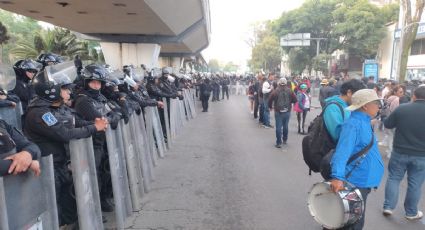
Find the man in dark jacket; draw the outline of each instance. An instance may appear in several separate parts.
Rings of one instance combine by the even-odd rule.
[[[85,67],[82,72],[84,86],[84,90],[77,95],[74,106],[75,110],[84,120],[93,122],[97,119],[102,119],[106,118],[113,129],[117,127],[122,114],[119,114],[107,105],[108,101],[106,97],[101,94],[101,88],[106,82],[108,72],[103,66],[92,64]],[[93,145],[98,178],[100,195],[102,210],[105,211],[113,211],[113,206],[107,201],[112,195],[112,187],[110,175],[105,166],[109,163],[106,145],[106,136],[104,131],[98,131],[93,136]]]
[[[385,199],[383,207],[383,214],[386,216],[392,215],[398,201],[399,187],[401,181],[407,172],[408,187],[404,203],[405,215],[406,219],[411,220],[416,220],[423,217],[423,212],[418,209],[418,205],[421,195],[421,188],[425,178],[425,123],[422,121],[425,116],[425,86],[420,86],[414,92],[413,99],[413,103],[402,104],[385,119],[384,123],[385,127],[389,129],[395,128],[395,132],[393,145],[393,149],[388,166],[389,175],[385,187]]]
[[[56,194],[60,226],[72,224],[77,221],[77,213],[76,202],[72,191],[73,185],[72,177],[69,165],[70,161],[68,145],[69,141],[73,139],[89,137],[99,131],[103,131],[107,125],[107,121],[98,119],[94,122],[85,121],[80,119],[74,115],[72,110],[63,103],[70,98],[70,90],[62,85],[49,81],[43,70],[35,78],[33,82],[33,86],[37,95],[28,106],[28,112],[26,118],[26,124],[25,131],[29,138],[37,144],[41,150],[42,156],[52,155],[54,163],[54,170]]]
[[[0,119],[0,140],[2,144],[0,146],[0,176],[5,176],[10,174],[17,175],[18,173],[25,172],[29,169],[33,171],[36,176],[40,175],[40,167],[39,162],[40,154],[40,150],[38,146],[32,142],[31,142],[19,131],[14,127],[10,125],[5,121]]]
[[[268,102],[268,108],[265,108],[270,110],[274,108],[275,114],[276,139],[276,143],[275,148],[281,148],[282,144],[286,145],[288,137],[288,127],[292,105],[292,104],[297,102],[296,96],[287,86],[287,81],[284,77],[279,79],[278,84],[278,88],[273,91],[269,97]]]

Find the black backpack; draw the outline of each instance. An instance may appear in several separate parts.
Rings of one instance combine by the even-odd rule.
[[[311,171],[316,172],[320,172],[321,164],[323,157],[333,149],[335,149],[337,143],[334,142],[327,129],[323,117],[324,112],[329,105],[334,104],[338,106],[341,111],[343,119],[345,119],[345,115],[344,110],[341,105],[336,102],[329,102],[323,109],[320,115],[317,116],[310,124],[308,128],[308,134],[303,138],[302,143],[302,149],[303,157],[305,162],[309,168],[309,175],[311,175]]]

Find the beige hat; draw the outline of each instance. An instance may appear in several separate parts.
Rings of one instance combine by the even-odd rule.
[[[278,84],[281,85],[286,85],[287,83],[287,79],[284,77],[283,77],[279,79]]]
[[[330,82],[326,79],[323,79],[320,84],[323,85],[328,85],[329,83]]]
[[[375,90],[371,89],[362,89],[357,91],[352,95],[351,102],[352,102],[350,106],[345,109],[349,110],[353,111],[358,109],[370,102],[381,100],[378,96]]]

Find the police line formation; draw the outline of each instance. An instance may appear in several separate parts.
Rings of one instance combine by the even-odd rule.
[[[60,56],[50,53],[40,55],[36,61],[28,59],[17,61],[13,67],[0,66],[0,83],[2,88],[0,98],[0,174],[0,230],[29,229],[104,229],[105,217],[102,212],[115,212],[114,228],[123,229],[127,218],[131,216],[133,212],[141,210],[142,198],[149,192],[154,176],[154,168],[164,156],[185,124],[196,116],[195,102],[196,94],[205,98],[213,92],[214,100],[218,100],[215,84],[222,82],[226,85],[229,79],[224,76],[208,76],[213,80],[214,84],[204,84],[200,93],[194,90],[195,79],[199,83],[207,75],[203,73],[184,73],[168,67],[147,69],[144,65],[136,68],[130,65],[124,66],[122,70],[112,70],[106,65],[90,64],[83,67],[81,59],[77,58],[72,62],[64,62]]]
[[[260,127],[271,128],[269,111],[274,110],[276,130],[276,148],[281,148],[288,141],[288,123],[292,109],[297,114],[298,134],[305,135],[302,140],[302,151],[304,160],[310,172],[320,173],[324,180],[313,185],[308,194],[307,205],[310,213],[316,221],[326,229],[363,229],[366,212],[366,201],[370,192],[379,186],[384,174],[384,164],[377,145],[388,146],[386,157],[390,158],[388,166],[389,175],[385,185],[385,197],[381,214],[388,217],[392,215],[398,200],[400,183],[407,172],[408,186],[404,206],[406,219],[410,221],[420,220],[424,213],[418,208],[422,185],[425,179],[425,147],[423,141],[425,137],[425,126],[422,121],[425,114],[425,85],[418,81],[399,84],[394,81],[375,81],[374,77],[356,79],[345,76],[335,79],[316,79],[313,84],[308,77],[294,77],[289,80],[285,77],[277,78],[274,73],[269,73],[266,78],[264,73],[259,73],[256,80],[250,82],[248,93],[254,118],[259,120]],[[323,111],[310,123],[307,133],[304,128],[306,115],[311,107],[311,95],[315,90],[315,83],[321,85],[318,97]],[[375,133],[378,129],[385,132],[384,139],[378,143]]]

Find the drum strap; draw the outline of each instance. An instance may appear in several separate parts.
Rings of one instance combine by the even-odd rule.
[[[374,140],[374,133],[372,128],[372,135],[370,143],[363,149],[362,150],[351,157],[349,159],[347,163],[347,165],[348,165],[354,161],[359,158],[362,158],[359,160],[357,160],[353,168],[347,173],[346,178],[347,179],[351,176],[352,172],[360,165],[361,161],[362,163],[361,159],[363,159],[369,151],[372,146],[373,146]]]

